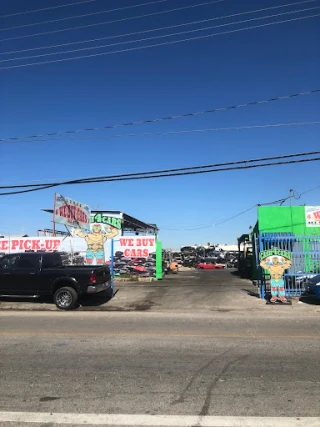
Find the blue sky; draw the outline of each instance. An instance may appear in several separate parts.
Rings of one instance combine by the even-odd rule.
[[[0,71],[0,137],[4,138],[107,125],[190,112],[237,104],[319,88],[320,63],[319,22],[318,18],[303,20],[178,44],[72,61]],[[86,134],[90,139],[38,143],[0,144],[1,183],[5,184],[142,171],[195,165],[285,154],[319,149],[319,125],[171,135],[97,139],[93,136],[150,132],[312,121],[319,121],[320,95],[309,96],[240,109],[166,122]],[[94,208],[123,211],[142,220],[156,223],[162,228],[161,237],[166,247],[207,242],[231,243],[257,221],[255,209],[222,225],[193,231],[173,230],[208,224],[235,215],[257,203],[267,202],[287,196],[291,187],[299,192],[319,185],[319,164],[314,163],[153,180],[60,187],[58,191],[69,197],[88,203]],[[178,24],[288,3],[274,0],[226,0],[219,3],[112,24],[105,24],[84,29],[2,42],[1,53],[43,46],[116,35]],[[31,235],[39,228],[50,227],[50,217],[39,209],[52,206],[54,190],[46,190],[41,192],[0,198],[0,233],[19,233],[22,228]],[[172,9],[201,1],[169,0],[162,3],[89,17],[0,32],[1,39]],[[142,0],[98,0],[93,3],[1,19],[4,28],[142,3]],[[320,6],[320,0],[292,7],[237,18],[242,20],[260,16]],[[24,11],[27,5],[21,0],[13,0],[1,5],[1,15]],[[300,198],[299,203],[319,205],[320,189]],[[194,25],[163,32],[142,35],[138,38],[198,28]],[[272,19],[287,19],[319,13],[320,9]],[[29,0],[28,9],[43,8],[42,0]],[[206,26],[232,22],[233,18],[201,24]],[[65,4],[67,0],[49,0],[45,6]],[[115,39],[95,43],[100,44],[135,39],[131,36],[124,39]],[[199,32],[194,35],[202,35],[242,26]],[[271,19],[242,25],[258,25]],[[191,37],[186,35],[165,40]],[[16,56],[2,55],[2,59]]]

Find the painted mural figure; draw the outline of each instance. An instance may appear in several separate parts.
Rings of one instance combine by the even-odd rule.
[[[260,254],[260,266],[269,272],[271,279],[271,297],[270,302],[275,303],[278,297],[280,298],[281,302],[287,302],[287,299],[285,298],[284,277],[284,273],[286,269],[290,268],[291,264],[291,256],[290,252],[279,250],[275,248],[270,251],[265,251]]]
[[[101,224],[93,224],[92,229],[90,232],[83,231],[78,229],[74,232],[78,236],[84,238],[87,244],[86,257],[86,264],[93,264],[95,258],[97,264],[105,264],[105,256],[104,245],[107,240],[113,238],[119,234],[119,230],[114,227],[110,226],[105,226],[103,230]]]

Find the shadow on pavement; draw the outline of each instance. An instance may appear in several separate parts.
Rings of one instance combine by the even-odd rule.
[[[305,304],[312,305],[320,305],[320,299],[317,298],[312,296],[301,296],[299,299],[299,301]]]
[[[250,278],[245,276],[238,271],[238,270],[234,270],[229,272],[234,276],[238,277],[239,279],[246,280],[250,280],[251,282],[251,279]]]
[[[247,293],[247,295],[257,298],[261,299],[260,298],[260,294],[257,292],[252,291],[247,289],[242,289],[242,291]]]
[[[11,302],[20,303],[18,302],[27,303],[34,303],[38,304],[49,303],[53,303],[53,302],[52,298],[48,297],[36,297],[12,296],[8,297],[2,296],[0,298],[0,302]]]
[[[112,299],[108,291],[104,292],[101,292],[97,294],[88,296],[88,295],[79,299],[79,305],[82,307],[96,307],[101,306],[112,300]],[[114,297],[115,297],[119,290],[120,289],[118,289],[114,291]]]
[[[21,309],[25,310],[25,309],[29,308],[24,304],[34,304],[38,305],[41,310],[41,305],[50,305],[53,307],[55,307],[52,297],[17,297],[13,296],[11,297],[0,297],[0,302],[18,303],[22,303]],[[94,296],[84,297],[80,298],[78,303],[75,308],[76,309],[80,307],[96,307],[101,306],[105,304],[111,300],[110,296],[105,295],[92,295]],[[19,310],[19,307],[15,308]]]

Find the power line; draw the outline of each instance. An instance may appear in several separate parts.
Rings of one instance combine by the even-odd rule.
[[[82,26],[77,26],[68,28],[49,31],[45,32],[35,33],[27,35],[11,37],[9,38],[1,39],[0,42],[6,41],[26,38],[45,35],[81,29],[102,25],[121,22],[131,20],[139,19],[147,17],[152,16],[174,12],[198,7],[216,3],[219,3],[228,0],[212,0],[194,5],[190,5],[163,11],[159,11],[137,16],[128,17],[110,21],[105,21],[101,23],[95,23],[89,24]]]
[[[113,179],[107,179],[96,181],[85,181],[77,182],[66,184],[63,183],[46,185],[46,186],[12,192],[0,193],[0,196],[9,195],[21,194],[26,193],[43,190],[63,185],[85,184],[96,183],[122,181],[140,180],[160,178],[178,176],[194,175],[208,173],[236,170],[240,170],[256,168],[290,164],[304,163],[308,162],[319,161],[320,157],[316,158],[304,159],[277,162],[261,164],[224,168],[189,172],[160,175],[143,176]]]
[[[106,136],[97,136],[93,138],[113,138],[117,137],[140,136],[163,135],[171,134],[197,132],[216,131],[253,129],[258,128],[278,127],[282,126],[303,125],[320,124],[320,120],[319,122],[299,122],[279,124],[274,124],[247,126],[233,127],[206,129],[185,130],[179,131],[165,132],[161,132],[138,134],[125,134]],[[77,140],[77,138],[61,138],[57,139],[37,140],[24,142],[40,142],[44,141],[67,140],[71,139],[73,140]],[[46,183],[51,181],[55,181],[60,178],[53,178],[49,179],[45,179]],[[89,177],[82,178],[72,179],[72,181],[76,180],[91,179]],[[92,137],[84,137],[78,139],[86,139]],[[0,187],[1,188],[13,188],[8,186],[6,187]],[[24,184],[26,181],[22,181],[19,183]],[[66,181],[72,178],[65,178]],[[21,186],[16,185],[16,188]],[[35,180],[34,183],[38,183]],[[32,185],[31,183],[27,185]]]
[[[172,228],[163,226],[159,226],[160,230],[177,231],[195,231],[203,229],[211,228],[212,226],[219,225],[220,223],[229,221],[238,217],[252,210],[258,206],[256,205],[255,205],[241,212],[240,213],[225,220],[216,221],[206,225],[200,226],[202,225],[194,226],[190,226],[182,228]]]
[[[278,165],[308,162],[320,160],[320,157],[316,158],[305,158],[287,161],[292,158],[303,157],[320,154],[320,151],[314,151],[312,152],[295,153],[285,155],[228,162],[205,165],[152,171],[115,175],[103,176],[65,181],[61,181],[48,184],[41,183],[37,184],[16,185],[6,186],[0,186],[0,189],[8,189],[27,188],[27,190],[20,190],[15,192],[5,193],[0,193],[0,195],[19,194],[36,191],[63,185],[70,185],[108,182],[134,180],[149,179],[167,177],[192,175],[216,172],[222,171],[237,170]],[[283,160],[279,162],[261,163],[271,160]]]
[[[107,179],[141,176],[155,174],[160,174],[176,172],[182,172],[194,170],[199,170],[217,167],[242,164],[253,163],[264,161],[284,159],[296,157],[301,157],[320,154],[320,151],[313,151],[311,152],[295,153],[291,154],[278,156],[274,156],[262,158],[248,159],[244,160],[227,162],[202,165],[178,168],[163,169],[152,171],[148,171],[116,175],[98,176],[84,178],[80,178],[55,182],[50,184],[56,185],[60,183],[69,184],[80,182],[93,182],[102,180]],[[30,187],[40,187],[46,184],[43,183],[33,183],[31,184],[3,186],[0,186],[0,189],[27,188]]]
[[[119,8],[93,12],[85,14],[68,17],[61,18],[52,20],[36,22],[37,23],[31,23],[18,26],[8,27],[10,28],[4,28],[0,29],[0,31],[4,31],[24,28],[27,27],[38,25],[54,23],[63,21],[68,20],[86,17],[100,14],[113,12],[136,8],[155,4],[162,3],[170,1],[171,0],[157,0],[153,1],[136,5],[127,6]],[[222,1],[227,1],[225,0],[219,0]],[[125,20],[127,19],[126,17]]]
[[[9,141],[14,141],[28,139],[39,138],[49,136],[58,136],[66,134],[71,134],[117,128],[122,127],[146,124],[178,119],[182,118],[195,116],[218,112],[219,111],[224,111],[256,105],[264,104],[276,101],[300,97],[320,92],[320,89],[313,89],[308,91],[287,95],[279,97],[275,97],[263,100],[257,101],[253,101],[241,104],[225,107],[221,107],[213,109],[175,115],[153,119],[150,119],[133,122],[129,122],[115,125],[107,125],[99,127],[78,129],[76,130],[63,131],[57,132],[26,136],[18,137],[13,137],[0,139],[0,142]]]
[[[96,1],[98,0],[84,0],[82,1],[54,6],[38,9],[28,11],[24,11],[10,14],[4,15],[0,15],[0,18],[6,18],[15,16],[29,14],[44,11],[56,9],[77,5],[88,3],[91,3]]]
[[[125,41],[114,43],[97,46],[93,46],[58,52],[45,53],[43,54],[28,56],[0,60],[0,63],[7,62],[22,60],[33,59],[43,57],[59,55],[63,55],[76,52],[90,50],[101,49],[107,47],[129,44],[158,39],[183,35],[197,32],[201,31],[205,31],[223,27],[241,24],[249,22],[267,19],[277,17],[284,15],[289,15],[312,10],[319,9],[320,6],[310,8],[302,9],[295,11],[283,12],[279,14],[275,14],[261,17],[252,18],[240,21],[236,21],[228,23],[195,29],[192,30],[182,31],[165,35],[162,35],[145,38],[134,40]]]
[[[298,199],[300,199],[302,195],[303,195],[316,190],[319,189],[320,189],[320,186],[315,186],[317,187],[314,187],[310,189],[303,192],[299,193]]]
[[[316,121],[312,122],[301,122],[283,123],[273,124],[257,125],[245,126],[223,127],[217,128],[195,129],[175,131],[159,132],[152,132],[132,134],[127,134],[105,135],[100,136],[98,135],[88,137],[68,138],[58,138],[38,139],[22,141],[0,141],[0,145],[2,143],[28,143],[32,142],[39,143],[37,142],[60,141],[64,141],[69,140],[74,141],[90,139],[109,139],[127,137],[155,136],[160,136],[181,134],[213,132],[222,131],[246,130],[257,129],[298,126],[316,125],[320,124],[320,121]]]
[[[18,68],[22,68],[37,65],[41,65],[82,59],[94,57],[114,54],[128,52],[130,51],[143,50],[166,45],[170,45],[182,43],[190,41],[203,39],[217,36],[221,35],[234,33],[249,30],[275,25],[301,20],[312,18],[320,16],[320,14],[315,14],[309,16],[294,18],[287,20],[269,23],[248,27],[216,33],[210,34],[209,35],[193,37],[185,39],[154,44],[146,46],[142,46],[129,48],[113,51],[92,54],[75,57],[60,59],[49,61],[44,61],[11,66],[5,67],[1,67],[0,70],[4,70]]]
[[[271,202],[260,204],[256,204],[245,210],[237,214],[225,219],[213,222],[209,224],[202,226],[197,226],[182,228],[170,228],[161,226],[159,227],[163,230],[174,231],[193,231],[203,229],[211,228],[212,226],[216,226],[237,218],[254,209],[260,206],[271,205],[287,200],[290,196],[286,197],[288,198],[278,200]]]
[[[146,30],[134,32],[112,36],[103,37],[75,42],[71,42],[53,45],[49,45],[45,46],[26,49],[6,52],[0,52],[0,55],[7,55],[37,50],[50,49],[72,45],[94,42],[104,40],[124,37],[136,35],[157,31],[159,31],[176,28],[184,26],[193,25],[211,21],[230,18],[239,16],[247,14],[251,14],[265,11],[269,10],[278,9],[291,6],[318,1],[319,0],[304,0],[306,1],[291,3],[279,6],[275,6],[266,8],[247,11],[234,14],[216,17],[195,21],[174,25]]]
[[[272,205],[280,203],[281,205],[290,198],[290,195],[285,198],[270,202],[256,204],[249,208],[237,214],[226,219],[221,220],[213,222],[209,224],[202,226],[190,226],[183,228],[172,228],[160,226],[161,230],[176,231],[191,231],[203,229],[210,228],[213,226],[220,225],[233,219],[237,218],[250,211],[257,207],[264,206]],[[299,198],[304,194],[308,193],[320,188],[320,186],[318,186],[301,193]]]
[[[182,175],[194,174],[194,171],[200,171],[200,173],[207,173],[206,169],[214,168],[217,167],[238,165],[245,164],[245,165],[264,161],[294,158],[295,157],[303,157],[320,154],[320,151],[315,151],[311,152],[308,152],[291,154],[287,155],[276,156],[254,159],[244,160],[207,165],[179,168],[163,170],[144,172],[118,175],[101,177],[89,178],[66,182],[67,183],[82,182],[80,183],[98,182],[102,181],[103,182],[111,180],[109,179],[116,180],[130,179],[133,178],[138,177],[138,179],[145,176],[152,178],[153,177],[176,176]],[[9,188],[7,187],[0,187],[0,188]],[[32,186],[36,186],[34,183]],[[221,170],[226,170],[224,169],[218,169]],[[178,174],[176,175],[176,171]]]

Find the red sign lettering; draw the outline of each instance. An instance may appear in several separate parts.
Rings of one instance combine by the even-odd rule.
[[[18,248],[19,244],[19,240],[12,240],[11,243],[12,250],[16,250]]]
[[[8,250],[8,245],[9,241],[7,240],[0,240],[0,249],[1,251],[5,251]]]
[[[30,250],[32,245],[31,244],[31,240],[25,240],[24,245],[25,250]]]
[[[80,222],[84,223],[89,224],[89,217],[79,208],[73,205],[64,205],[56,209],[56,215],[58,215],[67,219],[71,219],[75,222]]]
[[[143,257],[147,258],[149,254],[148,249],[125,249],[124,252],[124,256],[127,257],[133,257],[131,258],[138,257]]]
[[[40,240],[35,240],[35,238],[32,242],[32,250],[39,250],[41,249],[40,244]]]
[[[126,239],[120,239],[120,245],[123,246],[134,246],[134,239],[130,238]]]
[[[314,213],[314,217],[316,220],[320,220],[320,211],[315,211]]]

